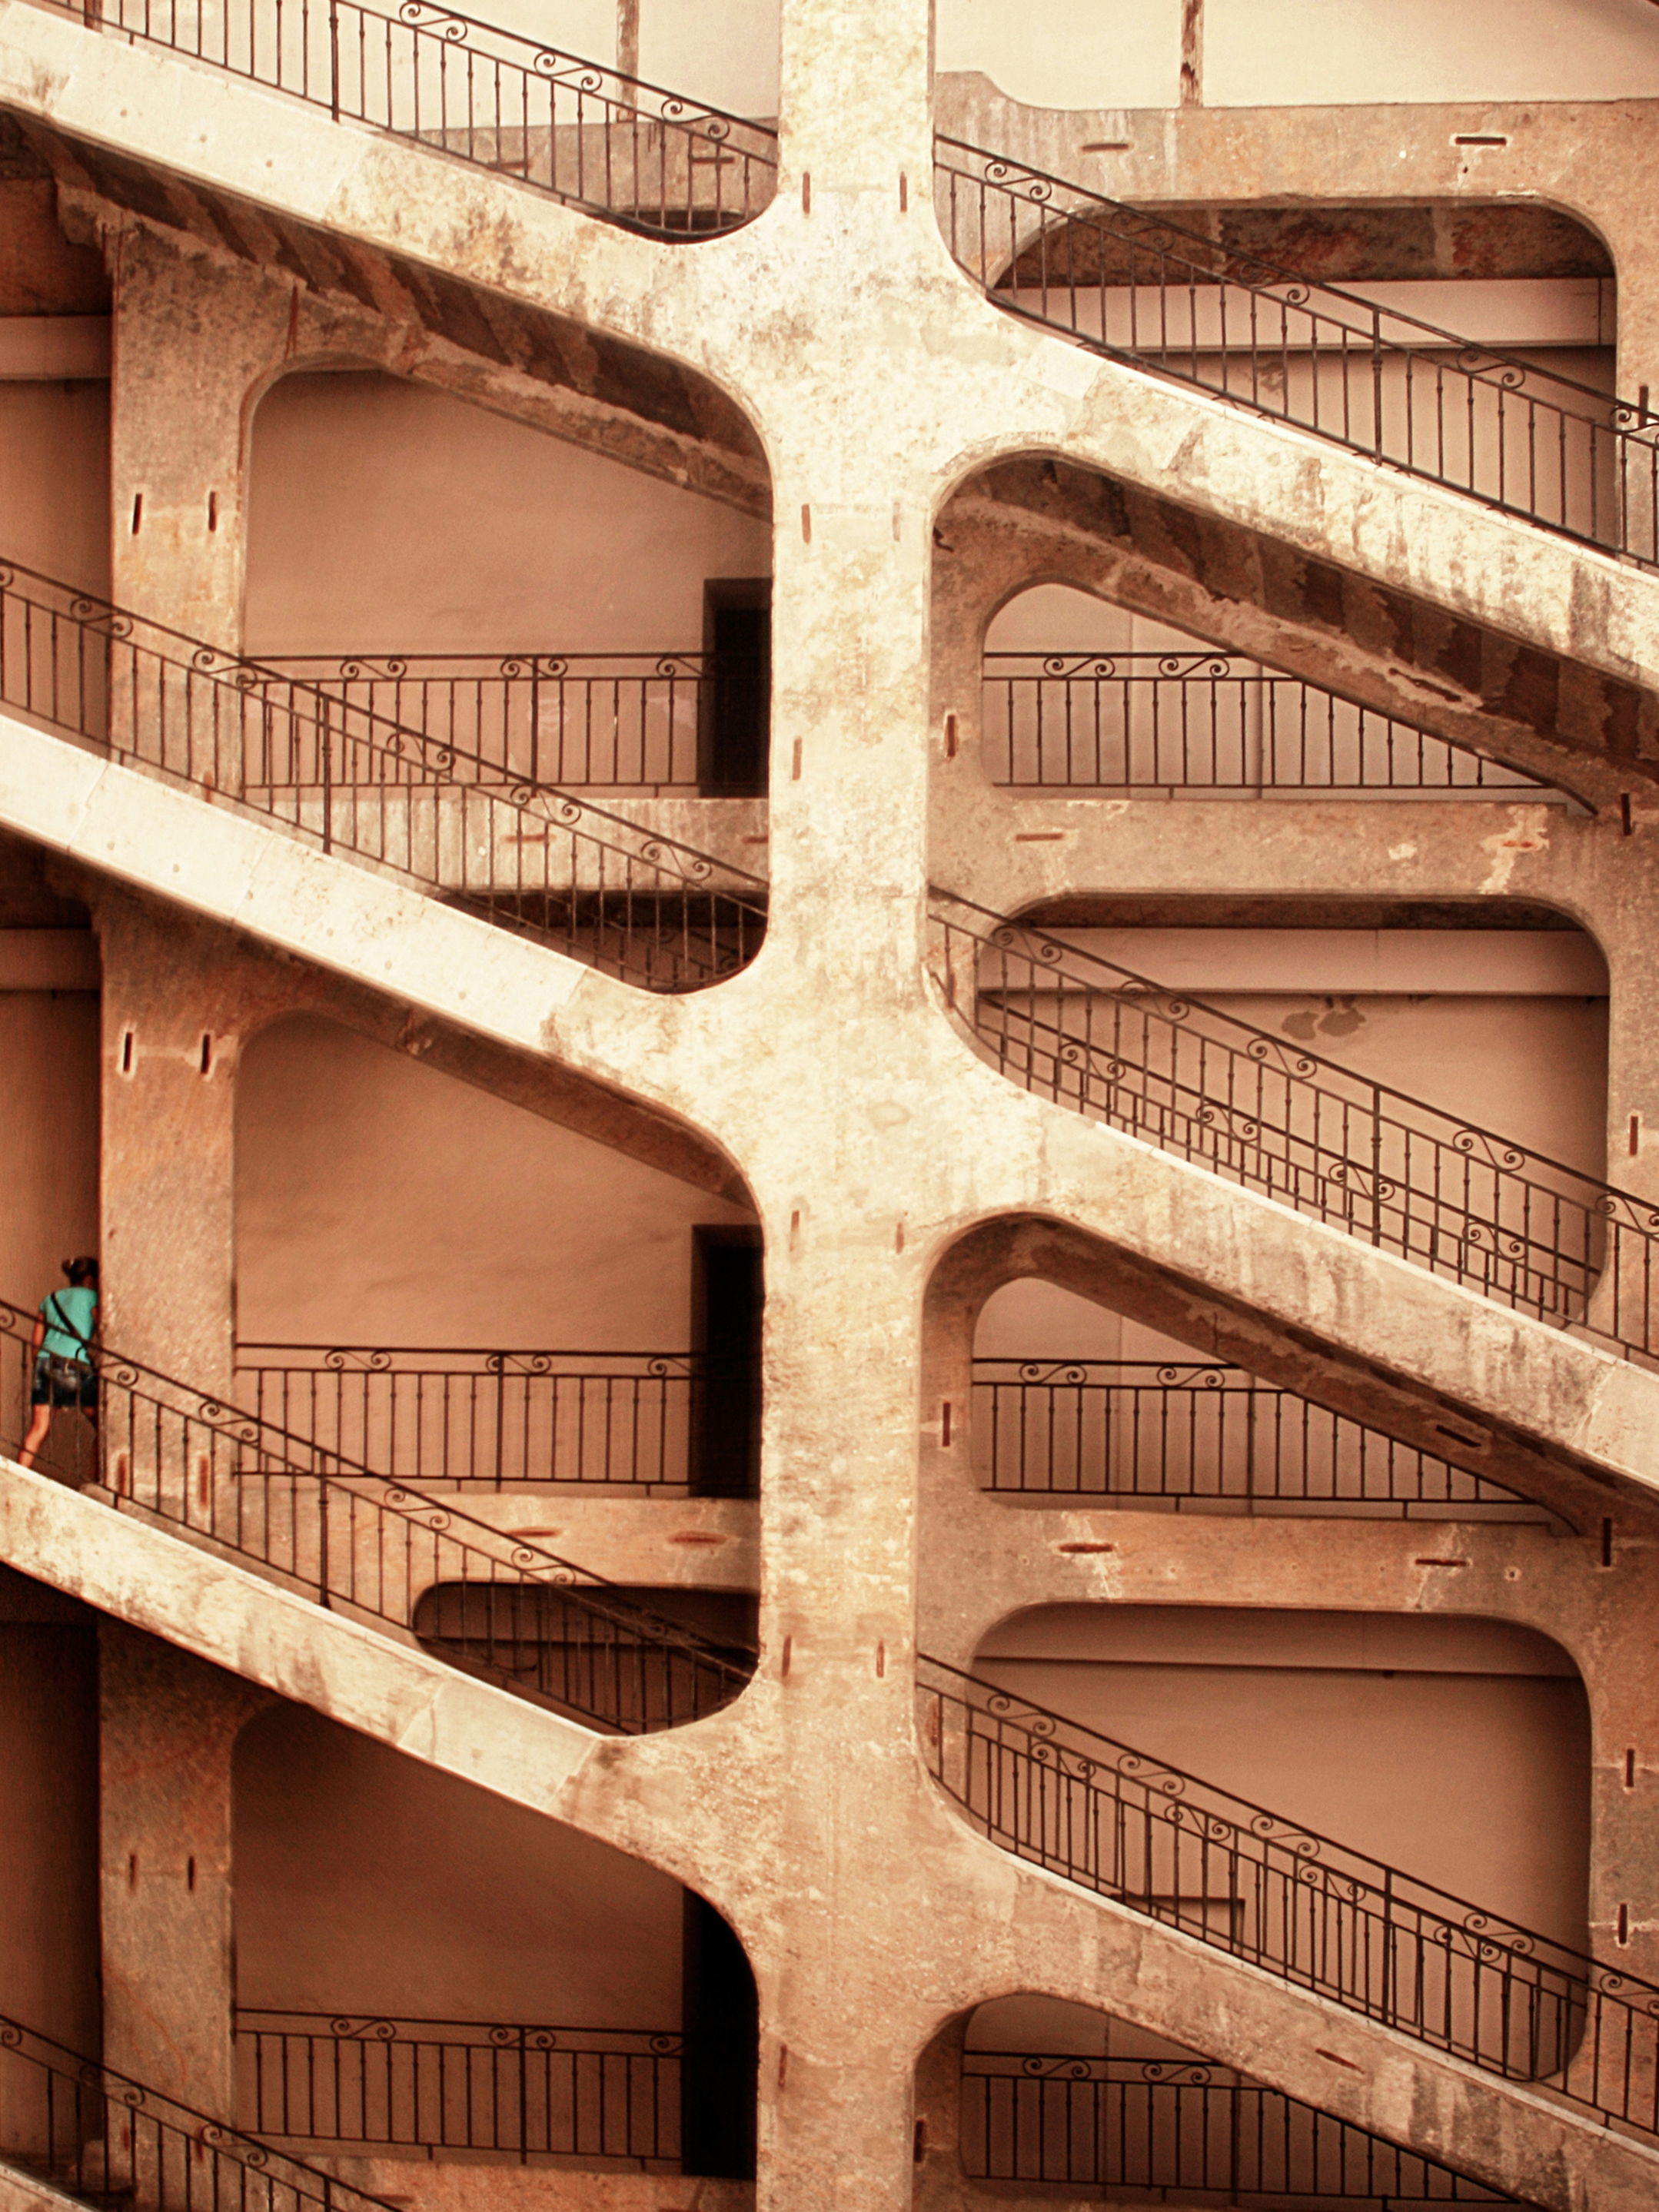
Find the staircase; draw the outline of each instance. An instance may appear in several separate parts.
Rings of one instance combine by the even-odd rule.
[[[1449,799],[1558,793],[1537,777],[1238,654],[1196,647],[1177,650],[991,650],[983,654],[981,686],[983,763],[991,782],[1024,792],[1054,789],[1095,792],[1188,792],[1238,798],[1282,793],[1304,797],[1363,791],[1431,793]]]
[[[1439,2160],[1406,2150],[1303,2101],[1200,2060],[1117,2058],[973,2048],[963,2053],[961,2154],[965,2173],[974,2180],[1144,2192],[1156,2203],[1170,2191],[1231,2206],[1344,2201],[1403,2212],[1405,2207],[1442,2203],[1517,2206],[1526,2200],[1491,2190]]]
[[[88,27],[164,48],[326,111],[334,120],[363,124],[514,179],[617,224],[655,237],[681,240],[727,231],[750,222],[770,201],[776,177],[775,132],[757,124],[426,0],[385,10],[356,0],[303,0],[288,10],[255,0],[232,0],[210,10],[186,0],[98,0],[83,13]]]
[[[23,718],[216,804],[233,805],[325,853],[337,853],[650,992],[683,992],[719,981],[749,963],[765,933],[763,880],[563,790],[518,776],[508,764],[382,714],[379,703],[225,653],[15,564],[0,566],[0,702]]]
[[[1005,921],[953,894],[935,891],[936,978],[946,1004],[966,1020],[982,1057],[1028,1091],[1133,1136],[1526,1314],[1588,1334],[1630,1359],[1659,1355],[1659,1209],[1592,1176],[1351,1071],[1036,928]]]
[[[716,1712],[740,1693],[753,1670],[753,1656],[653,1614],[574,1563],[380,1476],[333,1451],[98,1345],[89,1353],[96,1380],[96,1423],[58,1409],[47,1441],[51,1472],[109,1506],[240,1565],[323,1607],[441,1656],[465,1671],[607,1733],[637,1736]],[[10,1453],[27,1420],[34,1316],[0,1301],[0,1399]]]
[[[1102,355],[1182,383],[1540,526],[1653,568],[1659,565],[1659,413],[1339,289],[1227,249],[1152,212],[1127,206],[1009,157],[940,135],[935,140],[936,206],[952,257],[996,306]]]
[[[0,2178],[35,2177],[58,2196],[95,2208],[143,2208],[143,2212],[199,2212],[199,2208],[238,2205],[266,2212],[393,2212],[384,2202],[51,2040],[15,2021],[0,2018],[0,2087],[6,2115],[6,2143]]]
[[[1600,2121],[1659,2143],[1659,1988],[1535,1932],[1515,1927],[1475,1905],[924,1654],[917,1661],[921,1731],[927,1764],[943,1790],[979,1832],[1013,1855],[1481,2071],[1547,2091]]]

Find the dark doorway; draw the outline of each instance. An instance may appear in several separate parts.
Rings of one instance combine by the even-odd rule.
[[[698,1496],[751,1498],[759,1495],[761,1334],[763,1307],[763,1256],[759,1231],[745,1227],[701,1226],[693,1231],[693,1349],[699,1356],[701,1380],[691,1442],[690,1488]]]
[[[742,1946],[720,1914],[689,1890],[684,1897],[681,2129],[683,2172],[696,2177],[750,2179],[755,2174],[756,2121],[758,2065],[758,2006],[754,1978]]]
[[[705,796],[762,796],[767,792],[770,727],[771,648],[769,579],[709,580],[704,585],[704,642],[708,674],[702,690],[698,751],[698,787]]]

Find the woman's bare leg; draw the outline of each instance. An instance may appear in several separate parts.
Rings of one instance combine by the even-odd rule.
[[[37,1453],[46,1438],[52,1421],[52,1409],[49,1405],[40,1405],[33,1408],[31,1422],[18,1457],[18,1464],[25,1468],[32,1468]]]

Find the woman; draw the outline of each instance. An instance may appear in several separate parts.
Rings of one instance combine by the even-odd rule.
[[[17,1463],[30,1468],[50,1430],[53,1411],[61,1406],[78,1408],[95,1425],[98,1378],[87,1357],[95,1332],[98,1302],[98,1261],[92,1257],[79,1257],[62,1263],[69,1287],[52,1292],[42,1301],[32,1339],[33,1361],[31,1389],[32,1419]]]

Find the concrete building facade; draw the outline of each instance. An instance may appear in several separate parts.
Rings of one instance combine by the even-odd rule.
[[[1098,2201],[1297,2211],[1461,2203],[1635,2212],[1659,2191],[1659,280],[1641,191],[1659,109],[1659,17],[1647,0],[498,0],[486,21],[413,0],[0,0],[0,1441],[1,2196],[12,2203],[430,2212],[941,2212]],[[96,1333],[64,1334],[62,1267],[97,1258]]]

